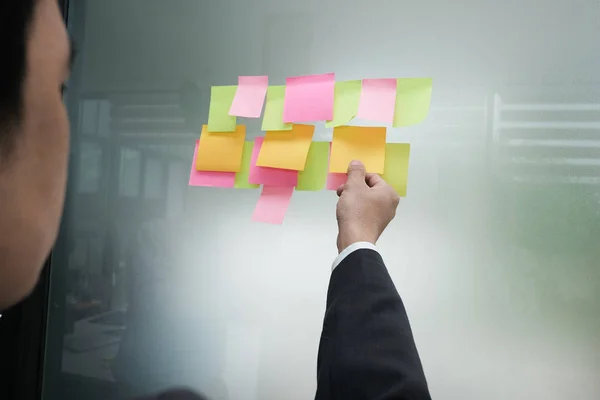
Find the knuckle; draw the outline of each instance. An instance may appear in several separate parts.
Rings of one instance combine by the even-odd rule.
[[[398,194],[394,188],[390,186],[388,186],[388,194],[390,198],[393,202],[395,204],[399,203],[400,199],[399,195]]]
[[[351,174],[358,173],[362,173],[364,169],[362,166],[358,165],[351,165],[350,167],[349,165],[348,172]]]

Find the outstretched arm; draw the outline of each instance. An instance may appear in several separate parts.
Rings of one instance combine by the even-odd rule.
[[[348,183],[337,190],[340,197],[337,212],[339,227],[338,246],[340,253],[331,276],[327,298],[327,305],[318,356],[318,375],[317,400],[390,399],[422,400],[431,399],[426,380],[403,303],[374,244],[393,217],[399,200],[393,189],[377,176],[367,175],[361,163],[354,163],[350,165]]]
[[[430,399],[426,381],[404,306],[379,253],[370,249],[359,249],[347,256],[332,273],[327,298],[327,305],[318,358],[318,386],[316,399],[342,400],[361,399]]]

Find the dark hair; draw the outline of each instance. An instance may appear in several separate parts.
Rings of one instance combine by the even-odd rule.
[[[27,43],[31,22],[37,0],[0,0],[0,46],[2,53],[2,59],[0,63],[0,157],[6,154],[13,142],[14,137],[10,132],[14,126],[18,125],[22,116],[23,96],[23,86],[25,81],[27,60],[26,61]]]

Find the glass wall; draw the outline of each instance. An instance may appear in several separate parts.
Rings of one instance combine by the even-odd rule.
[[[434,77],[432,105],[427,121],[415,127],[388,130],[388,141],[412,143],[408,195],[401,203],[398,214],[378,245],[409,313],[433,398],[451,399],[600,399],[600,263],[600,74],[599,7],[596,2],[567,0],[535,1],[369,1],[107,0],[71,2],[70,31],[81,50],[69,88],[68,102],[72,126],[72,150],[68,199],[60,237],[53,255],[44,388],[44,399],[110,399],[135,396],[174,386],[189,386],[216,399],[307,399],[315,395],[316,357],[331,264],[336,255],[335,192],[295,193],[283,226],[260,225],[249,221],[259,191],[187,188],[194,142],[207,119],[210,85],[236,84],[238,75],[269,74],[271,84],[283,84],[286,76],[336,72],[338,80],[377,77]],[[258,121],[246,120],[249,139],[263,134]],[[331,140],[331,132],[317,124],[315,140]]]

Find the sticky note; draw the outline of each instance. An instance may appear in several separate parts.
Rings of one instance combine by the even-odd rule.
[[[235,173],[231,172],[196,171],[196,166],[197,154],[199,146],[199,140],[196,141],[189,181],[189,186],[200,186],[219,187],[230,188],[234,187]]]
[[[273,186],[289,186],[293,187],[297,185],[298,177],[298,171],[256,166],[256,164],[264,138],[262,137],[257,137],[254,143],[250,169],[249,182],[253,184],[261,184]]]
[[[337,190],[339,187],[347,182],[347,173],[333,173],[329,172],[327,175],[326,188],[328,190]],[[331,160],[331,151],[332,143],[330,143],[329,152],[329,164]]]
[[[235,174],[235,183],[233,187],[243,189],[255,189],[259,187],[259,185],[249,183],[250,168],[254,143],[255,142],[249,141],[245,141],[243,148],[241,168],[240,171]]]
[[[304,170],[298,173],[298,179],[297,190],[302,191],[316,191],[321,190],[324,188],[327,178],[328,172],[328,164],[330,148],[330,142],[311,142]]]
[[[329,173],[327,176],[326,190],[337,190],[339,187],[347,182],[347,173]]]
[[[257,161],[257,166],[294,170],[299,171],[304,170],[307,157],[311,143],[314,131],[314,126],[310,125],[302,125],[294,124],[291,131],[268,131],[265,136]]]
[[[245,136],[246,130],[244,125],[237,126],[234,132],[208,132],[206,124],[204,125],[200,138],[196,164],[196,169],[200,171],[235,172],[240,171]]]
[[[335,78],[334,73],[325,74],[293,77],[286,78],[286,82],[283,121],[287,123],[296,123],[325,120],[333,120],[333,114]]]
[[[362,82],[362,88],[357,117],[368,120],[392,124],[394,119],[396,96],[396,91],[397,79],[364,79]]]
[[[409,163],[410,149],[410,144],[404,143],[390,143],[386,145],[385,169],[382,176],[384,180],[394,188],[400,197],[405,197],[406,195]]]
[[[429,111],[432,91],[432,78],[402,78],[397,80],[397,90],[394,121],[393,127],[401,127],[415,125],[424,121]]]
[[[285,124],[283,121],[283,116],[285,92],[285,86],[269,86],[267,90],[266,100],[266,104],[263,118],[262,127],[262,131],[277,130],[292,130],[292,124]]]
[[[235,132],[237,120],[235,116],[230,116],[229,112],[238,86],[214,86],[211,88],[211,92],[208,122],[208,132]]]
[[[353,80],[349,81],[335,82],[333,120],[326,122],[326,127],[330,128],[347,124],[350,121],[357,115],[361,92],[362,82],[359,80]]]
[[[263,188],[252,217],[252,221],[274,224],[282,224],[290,202],[294,189],[293,187],[285,186],[269,186],[265,185]]]
[[[239,76],[237,89],[228,114],[231,116],[245,117],[250,118],[256,118],[260,117],[262,110],[268,85],[268,76]]]
[[[342,126],[334,128],[329,172],[336,173],[342,173],[347,172],[348,164],[353,160],[360,160],[365,166],[368,173],[384,173],[386,127],[366,127]]]

